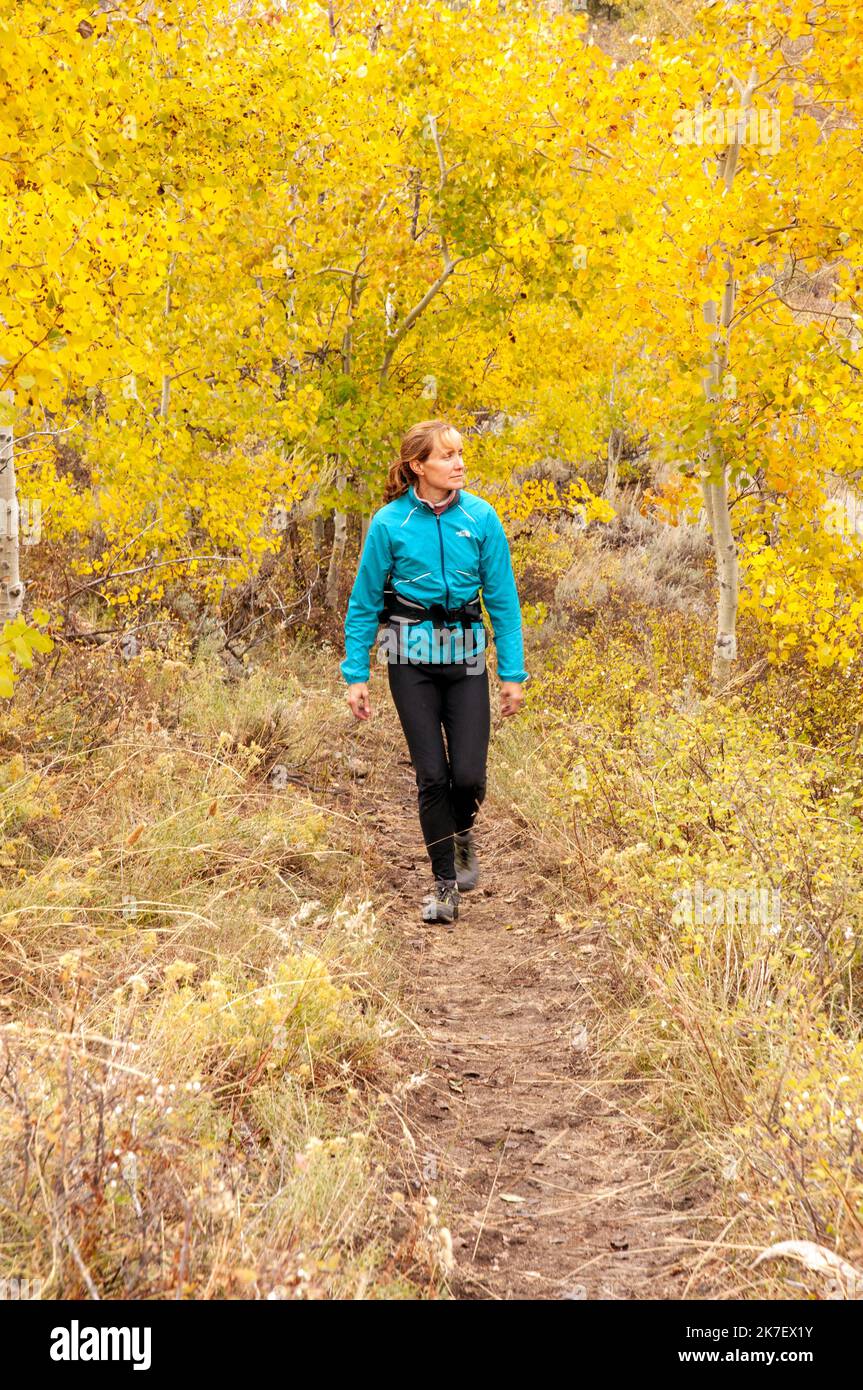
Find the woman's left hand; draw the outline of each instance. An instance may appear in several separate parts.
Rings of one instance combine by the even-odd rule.
[[[524,699],[524,691],[522,683],[513,681],[502,681],[500,689],[501,703],[501,715],[507,716],[517,713]]]

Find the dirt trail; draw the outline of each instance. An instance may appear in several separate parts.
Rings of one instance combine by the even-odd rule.
[[[390,886],[380,910],[398,938],[406,1005],[419,1030],[406,1030],[396,1048],[403,1075],[427,1073],[427,1081],[408,1095],[403,1116],[414,1140],[415,1185],[436,1194],[452,1231],[456,1267],[449,1287],[458,1299],[671,1299],[712,1297],[705,1266],[689,1279],[716,1226],[699,1220],[710,1186],[682,1173],[679,1154],[641,1122],[627,1117],[627,1100],[642,1083],[636,1078],[608,1078],[594,1049],[595,995],[602,954],[589,931],[566,935],[555,920],[550,884],[532,868],[529,833],[488,796],[479,813],[475,834],[481,866],[478,889],[461,896],[460,916],[453,928],[420,922],[419,901],[432,885],[417,818],[415,779],[395,717],[379,698],[374,733],[370,725],[355,747],[369,762],[369,775],[350,789],[365,866],[374,884]]]

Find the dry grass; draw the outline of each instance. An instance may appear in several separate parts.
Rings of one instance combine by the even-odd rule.
[[[405,1207],[397,1156],[379,1134],[378,1119],[398,1103],[399,1083],[387,1053],[401,1023],[395,963],[355,854],[357,826],[316,798],[340,739],[345,717],[328,668],[301,652],[302,681],[286,656],[229,686],[212,656],[149,655],[105,673],[104,654],[70,652],[42,688],[33,681],[3,716],[0,768],[0,973],[0,1276],[41,1279],[43,1297],[160,1298],[423,1297],[439,1291],[441,1246],[434,1209],[420,1198]]]
[[[585,933],[600,930],[607,952],[604,1045],[609,1076],[645,1080],[643,1122],[670,1127],[681,1145],[692,1143],[718,1185],[717,1214],[729,1222],[725,1235],[705,1252],[706,1265],[734,1297],[784,1297],[825,1293],[825,1276],[786,1260],[750,1271],[751,1258],[774,1241],[807,1240],[830,1249],[859,1269],[863,1263],[859,1151],[863,1126],[863,1024],[859,1003],[863,917],[860,846],[863,786],[839,749],[817,748],[811,741],[789,738],[786,703],[773,680],[722,703],[703,695],[706,682],[690,649],[694,621],[655,615],[653,624],[598,624],[590,635],[556,645],[532,688],[528,718],[498,739],[494,789],[527,825],[537,865],[558,881],[557,908]],[[696,885],[714,912],[687,908],[680,891]],[[747,894],[779,891],[780,913],[761,913],[762,900]],[[821,677],[826,738],[831,726],[830,677]],[[859,675],[854,690],[837,690],[837,699],[863,706]]]
[[[593,611],[609,607],[621,611],[634,604],[663,612],[696,613],[706,618],[710,613],[711,597],[709,582],[705,578],[705,563],[711,552],[710,536],[702,526],[683,522],[674,528],[641,513],[639,494],[626,491],[615,502],[617,514],[611,522],[595,525],[584,535],[572,541],[572,561],[559,578],[554,591],[554,607],[563,613]]]

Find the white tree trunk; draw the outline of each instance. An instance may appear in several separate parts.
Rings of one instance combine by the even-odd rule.
[[[617,494],[619,465],[624,439],[624,434],[622,430],[612,426],[609,433],[607,448],[607,460],[606,475],[601,497],[614,504]]]
[[[737,655],[736,626],[739,595],[738,560],[729,507],[728,471],[724,459],[719,458],[712,429],[708,428],[706,442],[707,475],[701,480],[706,514],[711,528],[719,589],[716,633],[713,652],[712,677],[715,687],[721,689],[729,682]],[[705,321],[714,326],[709,374],[703,383],[707,400],[713,402],[719,398],[728,361],[730,328],[735,302],[734,266],[726,256],[724,289],[719,313],[713,301],[704,306]],[[738,165],[742,135],[758,75],[754,68],[745,87],[735,79],[740,98],[737,130],[733,141],[724,152],[724,160],[716,178],[730,191]]]
[[[732,529],[729,508],[727,471],[723,469],[720,483],[707,484],[711,492],[712,532],[719,590],[716,635],[714,645],[712,677],[718,688],[724,687],[730,678],[733,664],[737,657],[736,624],[739,590],[737,548]]]
[[[11,425],[0,426],[0,520],[2,527],[0,538],[0,624],[17,617],[22,610],[25,588],[20,578],[19,567],[19,514],[14,465],[14,433]]]
[[[328,569],[325,594],[325,604],[331,610],[336,608],[338,601],[341,571],[347,540],[347,514],[337,509],[334,513],[334,529],[333,544]],[[341,470],[338,475],[338,489],[343,489],[346,484],[346,476]]]
[[[166,284],[164,314],[167,326],[168,325],[172,308],[172,278],[178,254],[174,253],[171,258]],[[163,421],[167,420],[170,402],[171,378],[166,372],[162,380],[159,414]],[[168,330],[166,325],[166,335]]]

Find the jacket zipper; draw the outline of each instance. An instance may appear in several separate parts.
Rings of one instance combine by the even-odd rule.
[[[441,523],[440,515],[436,513],[436,518],[438,529],[441,559],[442,577],[444,581],[446,597],[446,607],[448,611],[450,607],[450,599],[449,590],[446,578],[444,552]]]

